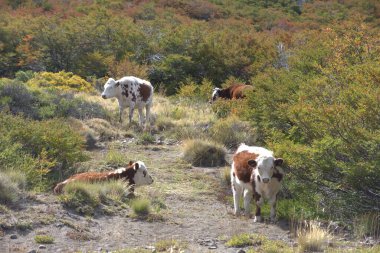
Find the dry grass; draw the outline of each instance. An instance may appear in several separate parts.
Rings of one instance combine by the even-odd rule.
[[[225,155],[226,155],[226,151],[224,147],[216,143],[210,141],[195,139],[193,140],[188,140],[184,142],[183,147],[183,156],[185,160],[195,166],[213,167],[222,166],[226,164]]]
[[[371,212],[373,213],[369,213],[361,215],[355,218],[354,221],[353,226],[354,230],[354,234],[359,238],[371,237],[378,238],[380,237],[380,212]]]
[[[324,250],[327,249],[329,243],[332,239],[332,235],[329,233],[327,229],[325,229],[321,228],[318,222],[314,221],[310,221],[305,224],[304,228],[300,229],[298,232],[298,243],[300,252],[319,252]]]

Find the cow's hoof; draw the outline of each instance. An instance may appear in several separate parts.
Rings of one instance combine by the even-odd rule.
[[[261,216],[255,216],[254,218],[254,222],[261,222]]]

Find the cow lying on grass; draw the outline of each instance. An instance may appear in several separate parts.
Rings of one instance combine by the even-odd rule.
[[[270,215],[271,220],[274,221],[276,213],[276,198],[281,186],[281,182],[284,175],[283,170],[279,167],[284,161],[280,158],[275,158],[272,151],[266,149],[261,147],[248,146],[244,144],[241,144],[234,155],[231,170],[231,181],[234,200],[234,212],[237,216],[240,212],[239,204],[241,196],[244,195],[244,203],[245,215],[249,216],[250,210],[250,202],[253,194],[253,196],[256,202],[256,210],[254,222],[258,222],[261,221],[261,206],[266,198],[271,206]]]
[[[209,102],[211,103],[215,101],[215,100],[219,98],[228,99],[240,99],[245,97],[244,91],[247,90],[252,90],[254,86],[242,84],[234,84],[226,88],[222,89],[218,88],[214,88],[213,91],[211,99]]]
[[[120,168],[113,171],[103,172],[87,172],[76,174],[70,177],[64,181],[60,183],[58,183],[54,189],[54,193],[58,194],[62,193],[62,191],[66,184],[76,181],[89,182],[93,183],[94,182],[100,182],[110,180],[115,180],[120,179],[126,181],[133,191],[135,187],[143,185],[148,185],[153,183],[153,179],[148,173],[147,169],[144,163],[140,161],[134,163],[131,161],[127,168]]]

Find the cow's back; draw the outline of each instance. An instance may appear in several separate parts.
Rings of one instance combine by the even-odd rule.
[[[233,85],[230,87],[231,97],[233,99],[240,99],[245,97],[244,91],[247,90],[252,89],[254,88],[250,85],[240,84],[235,84],[237,85]]]

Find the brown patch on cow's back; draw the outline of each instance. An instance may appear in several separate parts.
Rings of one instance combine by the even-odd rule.
[[[147,84],[143,83],[139,85],[138,91],[139,93],[142,98],[142,101],[146,102],[149,98],[151,95],[152,90],[150,86]]]
[[[253,89],[253,86],[250,85],[238,84],[237,85],[231,86],[231,98],[234,99],[238,99],[243,98],[245,97],[244,90]]]
[[[249,151],[244,151],[237,153],[233,156],[234,166],[234,172],[239,180],[244,182],[247,183],[251,181],[251,178],[252,172],[254,168],[248,165],[248,161],[251,160],[255,160],[258,156],[258,154],[247,152]]]

